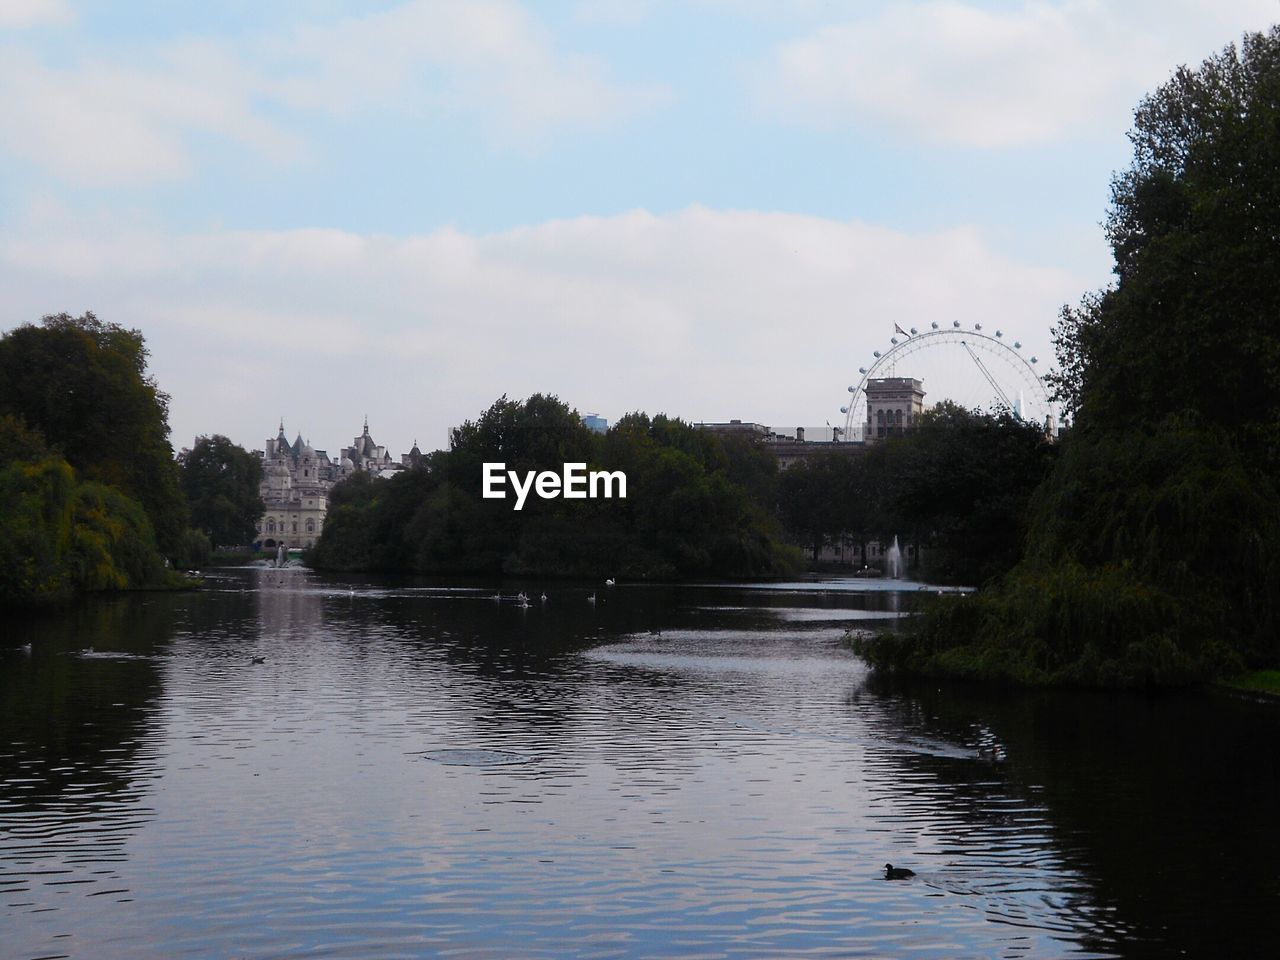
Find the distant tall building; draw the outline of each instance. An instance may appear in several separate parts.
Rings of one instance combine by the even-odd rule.
[[[865,437],[866,442],[871,442],[901,433],[914,425],[923,411],[923,399],[925,395],[921,381],[911,378],[883,378],[868,380],[865,387],[867,414]]]
[[[264,513],[257,525],[257,545],[272,551],[282,545],[287,549],[308,548],[314,546],[320,535],[327,512],[328,492],[335,483],[358,471],[367,472],[375,476],[385,476],[421,460],[422,456],[417,446],[397,464],[383,446],[376,444],[370,435],[366,417],[361,435],[333,461],[324,450],[316,450],[299,435],[291,445],[287,440],[282,421],[277,437],[267,440],[263,453],[263,479],[259,490],[264,502]]]
[[[313,546],[321,531],[327,509],[328,489],[344,474],[341,465],[332,463],[326,451],[316,450],[308,443],[304,442],[300,433],[292,444],[288,443],[282,421],[277,438],[267,440],[263,454],[263,478],[260,489],[265,508],[257,527],[259,545],[272,551],[283,544],[287,549]]]
[[[588,413],[581,416],[581,422],[590,430],[597,433],[606,433],[608,429],[608,420],[595,414]]]

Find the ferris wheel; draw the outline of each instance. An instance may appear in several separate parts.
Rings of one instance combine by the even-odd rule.
[[[1044,379],[1037,370],[1038,358],[1024,354],[1020,340],[1006,338],[1003,331],[984,332],[980,323],[967,330],[956,320],[948,327],[933,321],[930,329],[905,331],[897,325],[888,351],[874,350],[872,365],[859,368],[860,380],[847,388],[851,398],[839,411],[845,415],[844,439],[856,441],[863,440],[867,417],[866,387],[871,380],[901,376],[921,379],[928,388],[933,378],[953,384],[966,381],[965,396],[950,396],[962,405],[1004,408],[1026,422],[1045,423],[1048,417],[1051,428],[1056,429],[1057,415]],[[923,355],[928,355],[938,377],[929,377]],[[944,397],[956,391],[945,390]]]

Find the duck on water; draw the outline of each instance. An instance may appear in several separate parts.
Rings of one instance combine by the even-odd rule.
[[[889,880],[906,879],[915,876],[915,872],[907,868],[895,867],[886,862],[884,869],[885,869],[885,879]]]

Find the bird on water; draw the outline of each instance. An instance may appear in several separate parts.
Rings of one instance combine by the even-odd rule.
[[[907,868],[895,867],[888,863],[885,863],[885,880],[906,879],[915,876],[915,872]]]

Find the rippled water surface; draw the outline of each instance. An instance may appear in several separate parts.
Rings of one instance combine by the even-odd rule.
[[[914,598],[880,582],[803,582],[763,587],[573,587],[557,584],[454,586],[326,579],[306,570],[215,570],[199,594],[139,596],[87,604],[60,618],[8,625],[0,651],[0,956],[17,958],[854,956],[959,957],[1270,955],[1280,935],[1275,706],[1197,693],[1163,696],[983,692],[933,684],[903,687],[872,680],[841,642],[847,630],[891,629]],[[883,880],[886,861],[916,871],[910,880]]]

